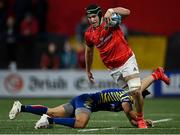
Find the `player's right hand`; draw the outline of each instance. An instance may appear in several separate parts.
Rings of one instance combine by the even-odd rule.
[[[87,73],[88,78],[90,82],[90,83],[94,84],[95,83],[93,75],[90,71],[88,72]]]
[[[112,13],[112,9],[108,9],[105,14],[104,17],[105,20],[107,24],[109,24],[111,20]]]

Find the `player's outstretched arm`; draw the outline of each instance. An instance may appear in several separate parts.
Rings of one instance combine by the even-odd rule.
[[[126,102],[122,103],[122,106],[125,113],[127,117],[131,124],[132,125],[136,127],[138,127],[137,120],[137,114],[133,111],[130,103]],[[146,123],[148,127],[153,127],[154,126],[152,120],[145,120]]]
[[[86,68],[86,72],[89,80],[91,83],[94,83],[94,78],[91,71],[92,63],[93,61],[94,47],[90,47],[86,46],[85,53]]]

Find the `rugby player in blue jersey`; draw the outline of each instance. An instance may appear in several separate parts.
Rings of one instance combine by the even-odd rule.
[[[133,102],[134,102],[132,98],[125,90],[116,88],[111,88],[113,89],[109,89],[103,90],[99,92],[88,94],[83,94],[78,96],[74,98],[69,102],[65,104],[58,106],[54,108],[50,108],[40,105],[22,105],[19,101],[15,101],[11,110],[9,113],[9,118],[11,119],[15,119],[17,115],[21,112],[28,112],[33,114],[42,115],[40,119],[40,120],[37,121],[35,125],[35,129],[43,128],[47,128],[51,125],[56,124],[58,124],[74,128],[85,128],[90,118],[90,116],[92,112],[103,111],[110,111],[115,112],[124,111],[131,124],[137,127],[137,116],[135,112],[133,110]],[[147,87],[151,85],[155,80],[161,80],[165,82],[167,84],[169,84],[169,78],[164,74],[164,70],[161,68],[157,68],[153,73],[142,80],[142,86],[141,90],[144,95],[144,96],[148,94]],[[149,127],[152,123],[151,122],[146,120],[147,127],[148,125]]]

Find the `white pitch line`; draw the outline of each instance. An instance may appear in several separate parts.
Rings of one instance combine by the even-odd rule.
[[[172,120],[171,118],[166,118],[168,119],[162,119],[153,121],[153,123],[157,123],[166,122]]]
[[[87,132],[94,131],[105,130],[109,130],[116,129],[119,127],[112,127],[108,128],[97,128],[87,129],[83,129],[77,131],[79,132]],[[166,118],[168,119],[162,119],[153,121],[153,123],[157,123],[166,122],[172,120],[171,118]],[[129,129],[135,129],[133,128],[128,128]],[[154,128],[153,127],[153,129],[154,129]],[[126,128],[126,129],[127,129],[127,128]]]
[[[98,128],[86,129],[78,130],[78,132],[84,132],[93,131],[106,130],[116,129],[116,127],[113,127],[109,128]]]

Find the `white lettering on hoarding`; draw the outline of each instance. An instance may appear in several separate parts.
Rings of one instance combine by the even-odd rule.
[[[29,77],[29,84],[28,86],[29,90],[33,91],[38,90],[42,90],[46,89],[53,90],[65,90],[67,87],[67,83],[62,77],[58,77],[54,79],[55,78],[51,79],[53,78],[45,78],[41,79],[36,76],[33,76]]]

